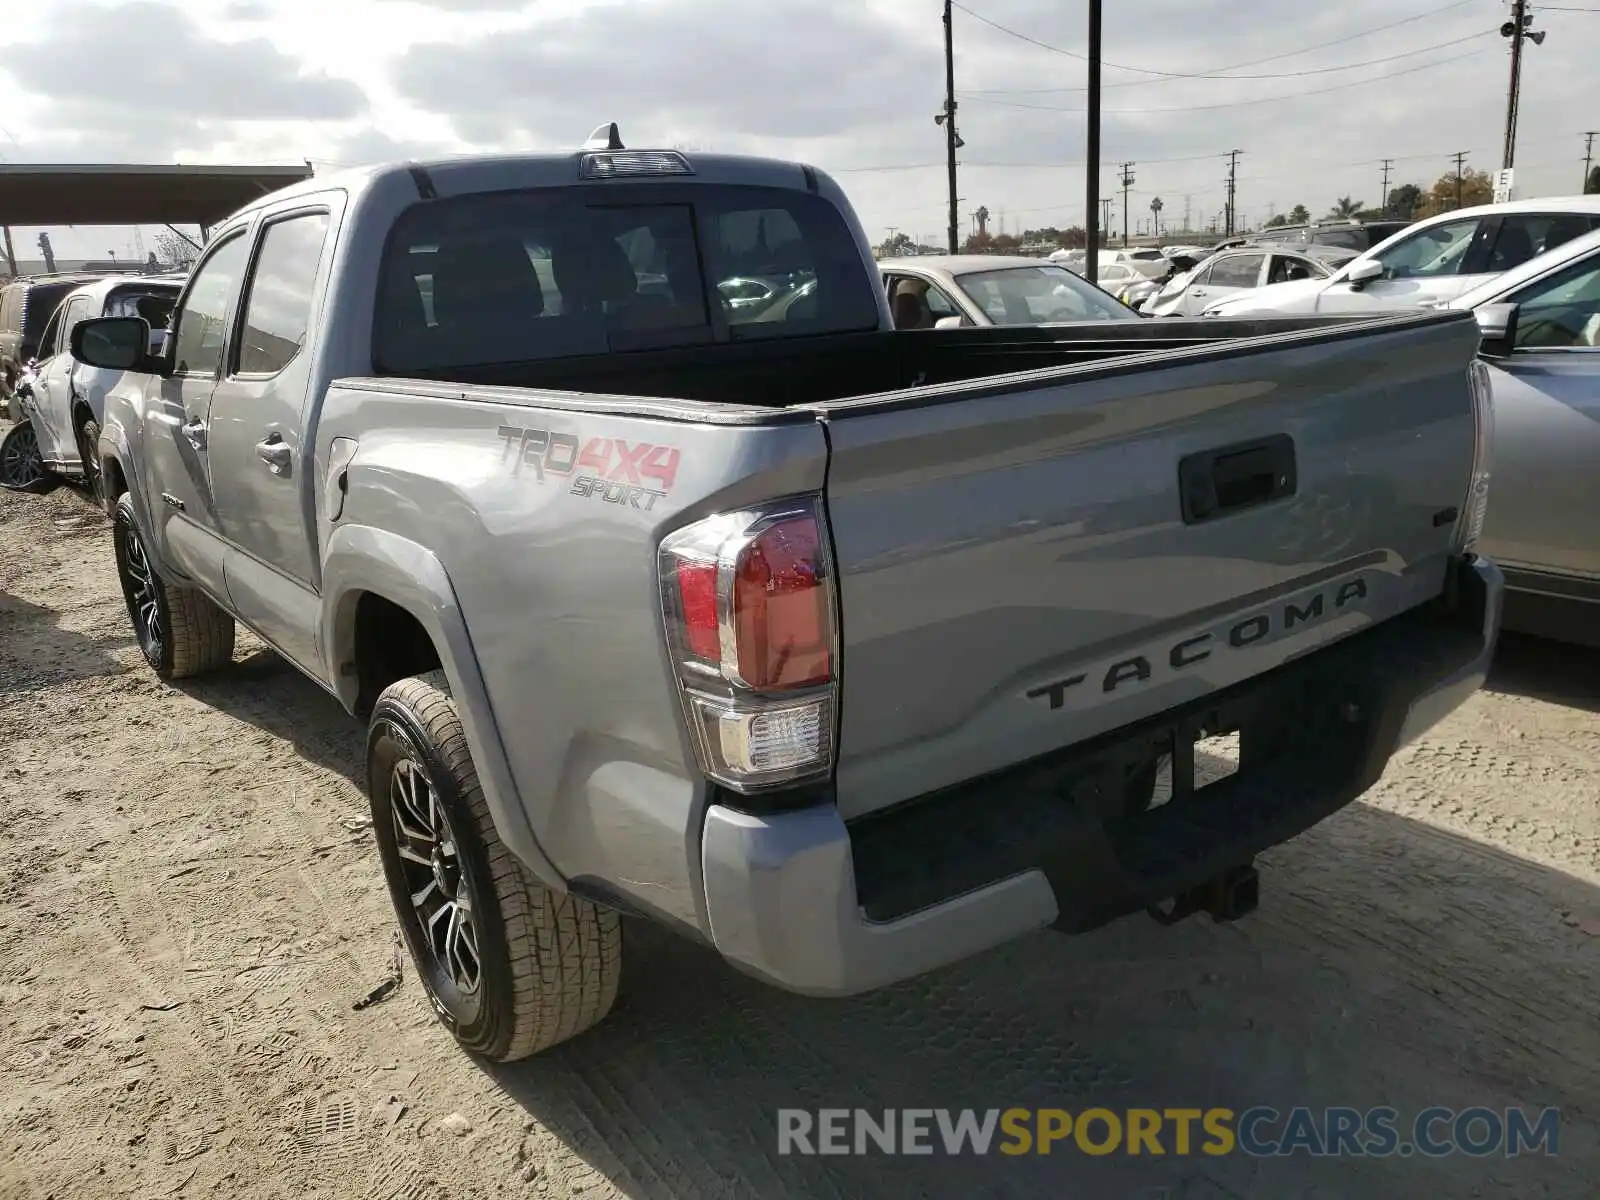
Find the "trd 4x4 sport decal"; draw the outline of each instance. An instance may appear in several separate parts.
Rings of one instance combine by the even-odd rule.
[[[650,511],[656,501],[671,492],[681,458],[678,448],[597,436],[582,442],[576,435],[545,430],[501,425],[496,432],[503,442],[502,463],[509,463],[514,476],[530,472],[541,485],[550,476],[570,480],[569,494]]]

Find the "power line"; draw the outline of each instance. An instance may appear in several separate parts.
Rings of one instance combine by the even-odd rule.
[[[1226,109],[1257,105],[1331,93],[1403,76],[1446,65],[1483,54],[1486,50],[1475,50],[1464,54],[1333,86],[1244,101],[1198,105],[1175,105],[1141,108],[1103,109],[1104,113],[1142,114]],[[977,95],[969,92],[960,94],[974,102],[1039,111],[1060,112],[1081,112],[1086,110],[1075,106],[1038,105]]]
[[[1374,27],[1343,37],[1297,49],[1212,69],[1212,74],[1224,76],[1226,72],[1298,56],[1364,38],[1471,4],[1478,0],[1452,0],[1452,2],[1437,8],[1384,25]],[[1049,93],[1083,91],[1080,87],[1053,88],[1017,90],[1008,94],[1045,94]],[[1104,85],[1108,88],[1151,86],[1148,80],[1131,80]],[[1196,74],[1195,78],[1210,77],[1205,74]]]
[[[1338,66],[1319,68],[1310,68],[1286,72],[1231,75],[1166,73],[1173,79],[1211,81],[1253,81],[1307,77],[1335,73],[1389,63],[1442,49],[1449,48],[1492,35],[1493,30],[1481,30],[1458,38],[1405,52]],[[1036,94],[1084,91],[1083,87],[1063,87],[1059,88],[1026,90],[1014,94]],[[986,89],[982,94],[1013,94],[1003,89]],[[1136,81],[1139,86],[1152,86],[1151,81]],[[1125,83],[1107,86],[1129,86]]]
[[[1103,62],[1103,66],[1124,71],[1161,78],[1182,79],[1201,79],[1224,78],[1241,79],[1289,77],[1277,75],[1245,76],[1225,76],[1224,72],[1236,70],[1241,68],[1296,55],[1361,36],[1367,36],[1380,30],[1395,27],[1392,25],[1366,30],[1360,34],[1300,50],[1214,69],[1204,72],[1178,72],[1113,63],[1108,61]],[[951,0],[954,6],[974,19],[1012,37],[1044,50],[1082,61],[1087,61],[1087,55],[1049,43],[1016,30],[985,17],[962,4],[957,0]],[[1459,0],[1436,11],[1444,11],[1451,8],[1459,7],[1467,0]],[[1414,17],[1394,24],[1403,24],[1429,14],[1419,14],[1419,17]],[[1347,69],[1352,67],[1323,68],[1322,71],[1333,71]],[[1293,75],[1321,73],[1309,70],[1304,72],[1294,72]],[[1458,44],[1464,38],[1454,42],[1444,43],[1443,46]],[[1373,60],[1373,62],[1392,61],[1392,58]],[[1422,50],[1406,52],[1412,54],[1426,52]],[[1352,66],[1372,65],[1368,64],[1352,64]],[[1483,36],[1480,34],[1474,34],[1469,37]],[[1127,86],[1125,85],[1106,85],[1110,86]]]

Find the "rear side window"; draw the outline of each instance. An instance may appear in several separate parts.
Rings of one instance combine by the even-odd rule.
[[[381,373],[416,373],[716,340],[776,337],[877,327],[878,301],[847,227],[832,206],[809,194],[776,189],[703,186],[637,189],[610,186],[477,195],[416,205],[397,221],[385,256],[374,326],[374,364]]]
[[[78,286],[77,281],[51,284],[33,284],[27,294],[22,325],[22,344],[36,353],[42,344],[45,327],[67,295]]]
[[[1509,270],[1578,236],[1595,227],[1595,218],[1585,214],[1555,213],[1519,213],[1506,215],[1501,219],[1489,252],[1487,272],[1499,272]]]
[[[1366,249],[1372,244],[1369,235],[1359,229],[1332,229],[1330,230],[1319,230],[1311,235],[1311,243],[1319,245],[1334,246],[1358,251]]]
[[[327,213],[312,213],[278,220],[266,227],[244,305],[245,314],[239,346],[237,372],[241,374],[277,374],[299,354],[307,333],[315,281],[329,220]]]

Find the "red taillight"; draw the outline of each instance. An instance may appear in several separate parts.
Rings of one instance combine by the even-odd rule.
[[[717,564],[683,561],[676,568],[686,648],[697,657],[712,663],[719,662],[721,654],[718,609]]]
[[[829,598],[822,567],[820,530],[810,514],[778,522],[762,531],[743,551],[734,570],[734,606],[738,676],[750,687],[760,690],[780,690],[825,684],[832,676]]]
[[[826,775],[832,768],[837,695],[834,655],[834,594],[819,498],[799,497],[786,501],[710,516],[667,535],[660,548],[660,577],[668,637],[685,713],[701,767],[708,777],[742,792],[759,792]]]

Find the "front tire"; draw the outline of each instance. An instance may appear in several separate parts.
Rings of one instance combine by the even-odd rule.
[[[87,416],[78,426],[76,431],[85,487],[98,506],[103,507],[103,493],[101,483],[101,466],[99,448],[101,426],[92,416]]]
[[[119,497],[114,510],[113,537],[117,570],[129,614],[142,654],[161,679],[169,681],[190,677],[225,665],[232,661],[236,632],[234,619],[198,590],[168,585],[155,571],[146,553],[130,496],[126,492]]]
[[[60,482],[44,464],[35,429],[30,420],[23,420],[11,428],[0,441],[0,485],[10,490],[40,495],[51,490]]]
[[[434,1010],[466,1050],[500,1063],[526,1058],[577,1035],[604,1018],[615,1001],[621,969],[621,929],[618,914],[570,893],[558,894],[535,880],[500,840],[472,764],[460,719],[442,670],[396,682],[381,694],[372,713],[368,743],[368,789],[375,835],[400,927]]]

